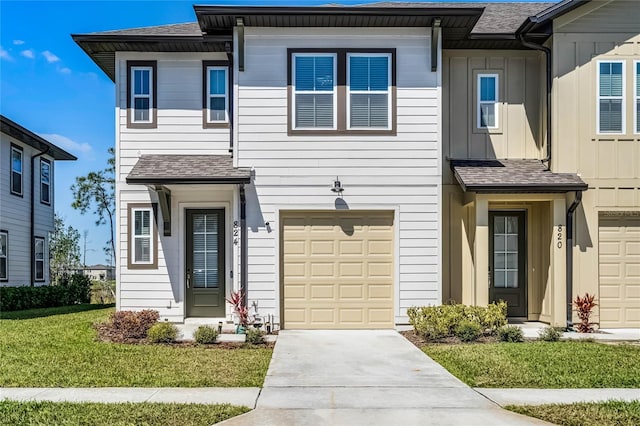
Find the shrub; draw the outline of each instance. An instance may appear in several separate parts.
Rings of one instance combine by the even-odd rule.
[[[148,340],[153,343],[171,343],[175,341],[177,337],[178,331],[177,327],[173,324],[168,322],[157,322],[148,329],[147,336]]]
[[[194,339],[197,343],[202,344],[212,344],[216,343],[216,340],[218,336],[218,332],[216,328],[207,325],[203,325],[198,327],[194,333]]]
[[[159,313],[154,310],[144,310],[142,311],[117,311],[111,314],[107,322],[96,325],[100,337],[104,340],[116,342],[131,342],[146,339],[148,331],[159,320]]]
[[[0,287],[0,311],[12,311],[41,308],[65,306],[90,302],[90,279],[80,274],[75,274],[68,277],[64,277],[62,281],[56,285],[33,287],[28,286],[16,287]]]
[[[561,333],[556,327],[546,326],[538,332],[539,338],[540,341],[554,342],[559,341],[561,337]]]
[[[256,345],[259,344],[264,343],[264,334],[260,329],[254,328],[248,328],[246,331],[246,341],[247,343]]]
[[[469,320],[462,320],[457,326],[455,330],[455,335],[463,341],[466,342],[471,342],[476,340],[482,336],[482,329],[481,325],[476,322]]]
[[[595,324],[590,322],[590,317],[592,313],[593,308],[598,305],[595,302],[595,295],[591,295],[587,293],[582,297],[578,295],[573,302],[577,312],[577,314],[581,322],[576,325],[578,332],[583,333],[590,333],[594,331],[593,325]]]
[[[520,342],[524,342],[524,337],[523,332],[521,328],[515,325],[507,325],[502,327],[498,331],[498,336],[500,341],[507,342],[513,342],[511,343]]]

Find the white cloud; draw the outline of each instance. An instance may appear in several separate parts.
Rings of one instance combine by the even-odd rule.
[[[35,57],[33,50],[28,49],[26,50],[21,51],[21,55],[27,58],[32,59]]]
[[[57,145],[66,150],[77,153],[87,154],[92,151],[92,147],[87,143],[80,143],[73,140],[67,137],[57,134],[40,134],[40,136],[56,145]]]
[[[25,41],[17,39],[15,40],[13,40],[13,44],[16,45],[21,45],[25,44]]]
[[[43,51],[42,54],[46,59],[49,63],[53,63],[58,61],[61,59],[51,52],[47,50],[45,51]]]
[[[62,67],[58,69],[59,72],[63,74],[70,74],[72,70],[66,67]]]
[[[13,59],[9,53],[9,52],[0,46],[0,58],[5,60],[9,60],[9,61],[13,60]]]

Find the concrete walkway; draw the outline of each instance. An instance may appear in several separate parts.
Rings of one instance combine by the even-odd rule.
[[[501,389],[475,388],[473,389],[501,406],[510,405],[528,405],[559,404],[568,404],[580,402],[604,402],[610,400],[633,401],[640,400],[640,389],[625,389],[613,388],[591,389]]]

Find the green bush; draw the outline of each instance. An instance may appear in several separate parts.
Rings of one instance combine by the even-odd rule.
[[[557,328],[549,326],[542,328],[538,333],[540,341],[544,341],[551,342],[555,342],[560,340],[562,334]]]
[[[216,343],[216,340],[219,334],[216,328],[207,325],[203,325],[198,327],[194,333],[194,339],[197,343],[202,344],[212,344]]]
[[[259,344],[264,343],[264,334],[260,329],[254,328],[248,328],[246,331],[246,341],[247,343],[256,345]]]
[[[175,341],[178,335],[178,331],[177,327],[173,324],[168,322],[158,322],[149,328],[147,335],[148,340],[153,343],[171,343]]]
[[[513,343],[520,342],[524,342],[524,337],[523,332],[521,328],[515,325],[506,325],[498,330],[498,336],[500,341]]]
[[[482,330],[482,326],[476,322],[469,320],[462,320],[456,327],[455,331],[455,335],[463,341],[466,342],[470,342],[475,341],[481,337],[483,333]]]
[[[90,303],[90,291],[91,283],[89,278],[80,274],[76,274],[64,278],[59,284],[46,286],[32,287],[28,286],[16,287],[0,287],[0,311],[14,311],[39,308],[45,308],[63,306],[86,303]]]
[[[410,324],[414,327],[415,332],[429,339],[435,340],[456,335],[456,328],[464,321],[473,322],[479,326],[482,334],[494,334],[499,328],[507,323],[506,318],[507,306],[504,301],[484,307],[458,304],[422,307],[410,307],[407,312]]]

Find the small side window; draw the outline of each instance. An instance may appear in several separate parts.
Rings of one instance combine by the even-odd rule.
[[[477,79],[477,128],[482,129],[495,129],[499,127],[498,121],[499,81],[499,76],[496,74],[478,74]]]
[[[40,197],[42,203],[47,204],[51,204],[51,163],[47,160],[41,158],[40,178],[41,182]]]
[[[209,66],[207,69],[207,123],[226,123],[229,121],[228,112],[228,71],[227,67]]]
[[[8,235],[7,231],[0,231],[0,281],[4,281],[8,280]]]
[[[17,146],[13,145],[11,147],[11,176],[10,180],[11,192],[12,194],[22,196],[23,194],[23,150]]]
[[[128,82],[127,103],[127,121],[128,127],[135,128],[156,128],[157,83],[156,70],[157,66],[155,61],[129,61],[127,64],[127,78]]]
[[[34,275],[35,281],[45,281],[45,239],[40,237],[35,237],[34,242]]]
[[[157,238],[156,215],[156,209],[155,204],[130,204],[128,208],[129,213],[128,224],[129,231],[128,260],[128,269],[157,269]]]
[[[625,103],[624,98],[624,61],[600,61],[598,64],[598,79],[597,83],[598,87],[597,92],[598,97],[597,108],[597,133],[601,134],[608,133],[620,134],[624,132],[625,125],[624,108]]]

